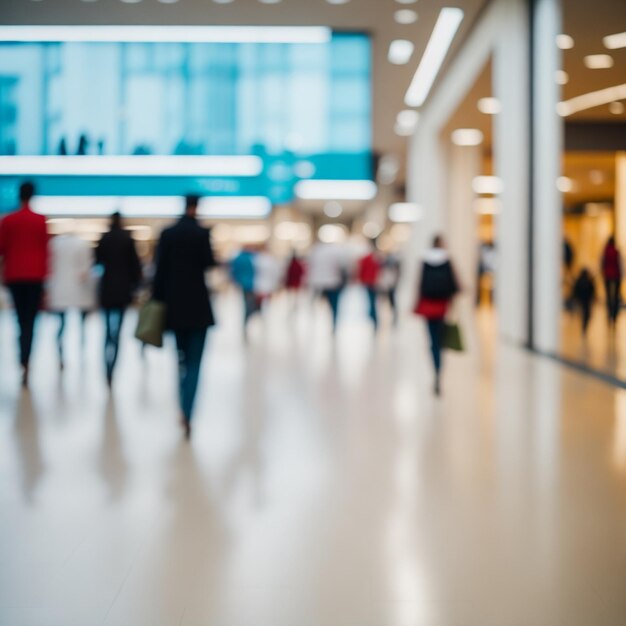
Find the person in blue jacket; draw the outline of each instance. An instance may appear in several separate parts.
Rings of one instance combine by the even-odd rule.
[[[244,330],[244,334],[246,333],[248,321],[253,314],[258,311],[258,303],[254,288],[255,282],[255,260],[256,252],[250,247],[245,247],[230,261],[230,275],[233,282],[241,291],[243,299],[244,311],[244,318],[243,322]]]

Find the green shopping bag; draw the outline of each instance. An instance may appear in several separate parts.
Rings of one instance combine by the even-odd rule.
[[[461,352],[464,351],[464,344],[460,327],[458,323],[454,322],[445,322],[444,326],[443,347],[452,350]]]
[[[165,330],[166,314],[166,308],[164,303],[154,300],[148,300],[141,308],[139,314],[135,337],[143,343],[158,347],[162,347],[163,343],[163,335]]]

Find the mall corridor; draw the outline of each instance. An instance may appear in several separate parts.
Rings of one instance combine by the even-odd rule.
[[[98,315],[88,318],[84,356],[79,353],[78,318],[69,320],[67,366],[60,374],[54,349],[55,319],[44,315],[35,349],[30,391],[21,390],[14,352],[14,325],[10,314],[0,314],[0,561],[0,623],[9,626],[574,626],[622,626],[626,612],[624,581],[626,562],[626,392],[519,349],[490,341],[491,317],[477,320],[481,348],[471,355],[449,356],[442,400],[433,398],[423,324],[411,316],[402,320],[396,332],[386,327],[377,337],[349,306],[333,341],[326,312],[303,305],[294,316],[281,299],[251,330],[249,346],[243,344],[229,298],[221,298],[216,308],[223,322],[211,334],[205,359],[194,439],[185,443],[176,420],[175,360],[173,346],[141,355],[138,341],[124,337],[118,377],[109,396],[101,362],[101,323]]]

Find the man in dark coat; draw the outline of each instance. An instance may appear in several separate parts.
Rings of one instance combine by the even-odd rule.
[[[123,229],[120,213],[114,213],[111,218],[110,230],[103,235],[96,250],[96,263],[104,268],[99,288],[100,304],[104,312],[106,328],[105,343],[105,359],[107,382],[110,387],[119,349],[119,341],[125,309],[131,304],[134,292],[141,280],[141,266],[133,240],[129,232]]]
[[[198,224],[196,217],[199,198],[195,196],[187,196],[184,214],[178,222],[162,232],[157,252],[156,272],[154,282],[153,298],[166,305],[166,329],[174,331],[179,357],[179,376],[182,423],[187,439],[191,433],[191,419],[198,383],[207,329],[215,323],[204,272],[216,265],[210,240],[210,232]]]

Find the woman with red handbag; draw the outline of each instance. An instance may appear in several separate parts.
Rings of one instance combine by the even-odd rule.
[[[423,258],[422,273],[418,299],[414,312],[426,319],[431,343],[431,351],[435,373],[435,382],[434,389],[436,396],[441,394],[441,375],[442,360],[441,355],[443,344],[445,325],[445,317],[452,299],[460,290],[449,254],[445,248],[443,237],[438,235],[434,238],[432,248],[426,251]]]

